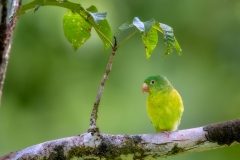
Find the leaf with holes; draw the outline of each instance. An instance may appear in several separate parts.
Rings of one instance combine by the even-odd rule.
[[[142,39],[146,50],[146,57],[149,58],[151,56],[152,52],[155,48],[158,42],[158,37],[157,30],[153,28],[151,28],[151,29],[148,33],[144,33],[144,32],[140,35],[142,35]]]
[[[164,40],[166,48],[165,54],[164,55],[166,56],[170,54],[174,48],[177,50],[179,57],[183,56],[182,55],[182,50],[175,36],[174,35],[173,29],[169,26],[165,24],[157,22],[156,21],[153,27],[154,28],[158,30],[159,32],[163,33]]]
[[[69,10],[67,14],[64,15],[63,20],[63,24],[64,34],[67,39],[72,45],[72,46],[75,51],[80,47],[90,38],[91,34],[91,30],[92,26],[88,23],[85,20],[85,19],[77,14],[76,14]]]

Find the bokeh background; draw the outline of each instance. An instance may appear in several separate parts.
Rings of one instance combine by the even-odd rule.
[[[145,103],[148,94],[142,94],[141,89],[144,79],[150,75],[161,74],[166,76],[181,95],[185,105],[185,109],[179,129],[193,128],[213,123],[235,119],[240,117],[240,89],[239,85],[240,79],[240,2],[236,0],[222,0],[200,1],[184,0],[178,1],[174,0],[132,1],[89,0],[80,2],[85,8],[93,4],[97,6],[100,11],[108,11],[108,20],[112,28],[113,35],[117,34],[118,28],[122,23],[129,22],[136,16],[145,21],[154,18],[158,21],[169,25],[174,28],[175,34],[183,50],[183,57],[179,59],[176,51],[167,57],[162,57],[165,50],[162,35],[159,34],[159,42],[150,59],[146,59],[145,52],[140,35],[136,35],[132,38],[119,49],[114,61],[113,68],[105,87],[100,105],[98,122],[101,132],[112,134],[132,134],[155,133],[146,112]],[[66,13],[66,9],[50,7],[42,7],[35,13],[31,10],[20,17],[14,32],[12,50],[3,91],[2,104],[0,108],[0,156],[41,142],[80,134],[86,132],[88,128],[90,115],[100,82],[110,55],[111,51],[103,52],[103,44],[94,31],[90,40],[75,53],[70,44],[64,37],[62,23],[62,17]],[[240,156],[240,145],[221,149],[172,157],[167,158],[173,160],[211,159],[226,160],[238,160]],[[118,36],[119,42],[131,32],[125,31]],[[23,5],[30,1],[24,0]]]

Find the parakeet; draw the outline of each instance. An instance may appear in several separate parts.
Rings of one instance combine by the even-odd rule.
[[[173,87],[167,79],[166,77],[158,75],[154,75],[149,77],[145,80],[143,85],[142,88],[143,93],[148,92],[149,94],[147,100],[147,111],[150,119],[154,127],[157,132],[163,132],[168,134],[172,131],[173,131],[177,130],[178,126],[179,126],[182,114],[184,110],[183,103],[180,95],[179,94]]]

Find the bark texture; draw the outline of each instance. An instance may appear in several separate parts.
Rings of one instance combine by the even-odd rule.
[[[89,159],[109,159],[113,160],[116,159],[120,160],[133,159],[142,159],[140,160],[149,159],[162,158],[187,153],[204,151],[239,144],[239,138],[240,132],[239,127],[240,119],[232,121],[219,123],[201,127],[173,132],[171,132],[169,136],[165,133],[151,134],[127,135],[112,135],[100,133],[87,132],[87,133],[76,136],[54,140],[35,145],[15,152],[13,152],[0,158],[1,160],[12,159],[10,160],[51,159],[66,160],[74,158]],[[225,129],[230,127],[234,134],[239,136],[233,136],[233,134],[229,134],[229,129]],[[224,138],[230,140],[223,143]],[[223,135],[225,136],[218,136]]]
[[[13,30],[15,26],[17,19],[17,17],[13,18],[15,19],[10,19],[10,18],[13,14],[17,12],[20,7],[21,3],[21,0],[1,0],[0,3],[0,104],[1,102],[2,92],[4,81],[8,63],[10,52],[11,47]]]
[[[218,123],[206,126],[205,128],[204,126],[204,130],[208,132],[207,136],[206,134],[207,139],[211,142],[215,142],[221,145],[225,144],[230,145],[235,141],[239,143],[240,143],[240,119],[238,119],[236,120],[230,121],[222,123]]]

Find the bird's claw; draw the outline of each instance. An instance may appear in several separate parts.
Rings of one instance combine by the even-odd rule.
[[[166,130],[167,131],[161,131],[161,133],[163,133],[167,134],[168,138],[169,138],[171,132]]]

